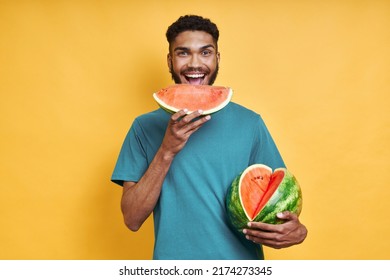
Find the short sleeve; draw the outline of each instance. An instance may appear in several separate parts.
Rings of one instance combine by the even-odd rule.
[[[273,139],[262,118],[259,116],[257,125],[254,129],[254,137],[252,150],[251,155],[250,163],[253,164],[259,163],[264,164],[274,169],[281,167],[285,167],[285,164],[275,143]]]
[[[129,181],[138,182],[147,169],[147,159],[146,155],[145,150],[142,145],[143,142],[142,137],[143,139],[142,129],[136,119],[126,136],[120,151],[112,176],[111,181],[119,185],[123,186],[123,181]]]

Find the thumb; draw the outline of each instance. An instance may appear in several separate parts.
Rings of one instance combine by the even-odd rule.
[[[284,212],[277,213],[277,217],[280,219],[285,220],[292,220],[296,219],[296,215],[288,211],[284,211]]]

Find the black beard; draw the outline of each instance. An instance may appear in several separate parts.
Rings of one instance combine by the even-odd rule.
[[[179,76],[173,70],[172,63],[170,67],[170,71],[172,78],[172,80],[177,84],[181,84],[181,80]],[[217,77],[219,69],[219,64],[217,63],[215,71],[211,74],[210,79],[208,85],[213,85]]]

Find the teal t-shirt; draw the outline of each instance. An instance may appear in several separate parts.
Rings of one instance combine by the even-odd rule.
[[[211,119],[192,135],[183,149],[176,156],[164,181],[160,197],[153,213],[154,217],[155,238],[154,259],[196,259],[201,260],[212,259],[216,260],[233,259],[263,259],[262,247],[245,239],[243,235],[236,233],[229,225],[226,214],[225,197],[228,189],[234,178],[248,166],[257,163],[263,163],[274,169],[285,166],[275,144],[260,115],[231,101],[224,109],[212,115]],[[122,185],[124,180],[137,182],[145,172],[162,142],[170,115],[161,109],[152,112],[136,118],[126,137],[121,150],[111,180],[116,183]]]

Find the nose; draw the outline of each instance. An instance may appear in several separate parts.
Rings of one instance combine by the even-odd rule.
[[[200,67],[201,65],[201,60],[197,54],[193,54],[191,57],[191,58],[188,63],[188,67],[194,67],[192,68]]]

